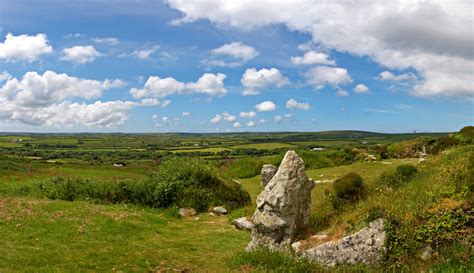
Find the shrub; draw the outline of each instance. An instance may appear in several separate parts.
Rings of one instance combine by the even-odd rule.
[[[173,206],[186,207],[192,207],[199,211],[205,210],[211,205],[223,205],[230,209],[240,207],[250,203],[250,196],[240,186],[233,182],[225,180],[217,176],[215,171],[211,166],[200,160],[184,160],[172,159],[164,162],[152,173],[147,178],[136,181],[130,181],[126,180],[117,182],[111,181],[106,181],[99,183],[88,179],[59,177],[36,183],[37,194],[53,199],[59,199],[71,201],[79,199],[85,200],[90,199],[105,203],[116,203],[120,202],[131,203],[153,207],[168,208]]]
[[[342,177],[338,179],[334,182],[333,187],[335,194],[332,201],[335,208],[336,208],[345,203],[353,203],[359,200],[365,196],[366,191],[365,186],[361,177],[361,176],[356,173],[351,172]]]
[[[406,182],[412,178],[417,172],[417,168],[414,166],[405,164],[399,166],[394,170],[396,171],[388,172],[384,172],[381,176],[379,180],[379,183],[384,186],[391,187],[396,187]]]

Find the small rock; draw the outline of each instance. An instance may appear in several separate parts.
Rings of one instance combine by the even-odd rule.
[[[190,208],[180,208],[179,211],[179,215],[182,217],[186,217],[195,216],[197,214],[195,210],[196,209]]]
[[[209,215],[212,216],[217,216],[212,212],[210,212]]]
[[[248,221],[246,217],[243,217],[232,220],[232,224],[238,229],[243,230],[248,230],[252,229],[253,225],[250,221]]]
[[[220,214],[227,214],[227,210],[222,206],[218,206],[213,208],[213,212]]]
[[[419,258],[425,261],[430,259],[431,258],[433,253],[433,249],[429,246],[428,246],[424,248],[419,255]]]

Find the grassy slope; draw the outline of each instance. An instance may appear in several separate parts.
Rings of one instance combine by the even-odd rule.
[[[114,270],[134,271],[155,270],[162,267],[201,271],[224,272],[230,271],[227,259],[243,249],[249,239],[250,233],[235,230],[230,226],[226,217],[214,217],[204,214],[200,215],[199,220],[189,219],[180,220],[169,216],[163,211],[120,205],[98,205],[85,202],[70,202],[20,198],[16,197],[1,197],[0,202],[0,239],[6,247],[0,248],[0,271],[85,271],[90,270],[109,271]],[[444,185],[442,181],[449,181],[449,176],[459,171],[467,157],[460,156],[450,164],[440,157],[431,158],[429,162],[418,165],[422,173],[415,181],[390,193],[377,191],[376,183],[378,175],[399,165],[407,162],[407,160],[390,160],[391,164],[376,162],[329,168],[308,171],[308,175],[315,179],[336,177],[350,171],[358,172],[364,179],[370,190],[370,197],[352,208],[330,218],[331,227],[316,232],[324,231],[338,237],[361,226],[368,209],[376,205],[381,205],[389,211],[406,219],[414,218],[416,212],[429,208],[440,194],[449,191],[449,185]],[[324,195],[324,190],[330,188],[331,184],[319,184],[313,191],[313,211],[330,214],[332,210]],[[254,200],[261,190],[259,184],[259,177],[241,180]],[[473,150],[472,146],[461,148],[464,155]],[[253,210],[253,206],[245,210],[250,214]],[[95,174],[99,176],[105,175],[105,171]],[[439,167],[441,160],[443,165]],[[88,174],[94,175],[94,171]]]
[[[237,251],[243,249],[249,238],[249,233],[235,230],[224,217],[214,217],[204,214],[200,215],[198,220],[192,219],[178,219],[165,215],[162,211],[117,205],[111,206],[98,205],[85,202],[72,202],[17,198],[0,198],[0,236],[2,243],[0,250],[0,272],[28,271],[59,272],[72,272],[96,270],[100,272],[117,270],[142,272],[148,270],[153,271],[166,268],[172,268],[183,270],[218,272],[226,271],[227,259]]]

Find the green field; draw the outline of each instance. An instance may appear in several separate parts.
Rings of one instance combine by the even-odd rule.
[[[308,177],[318,182],[312,192],[311,233],[326,234],[332,239],[340,238],[365,226],[369,218],[379,214],[402,223],[397,231],[399,243],[387,242],[391,247],[384,263],[376,266],[344,266],[332,271],[316,265],[307,265],[305,272],[469,272],[474,266],[469,244],[472,240],[472,225],[453,228],[472,215],[472,182],[474,178],[474,146],[446,141],[438,143],[437,135],[385,135],[343,131],[316,133],[280,133],[185,135],[117,135],[112,134],[0,136],[0,143],[19,144],[0,149],[0,236],[3,246],[0,250],[0,272],[109,272],[113,271],[132,272],[152,271],[157,272],[189,271],[194,272],[300,272],[303,267],[290,257],[285,258],[268,254],[245,254],[243,251],[250,238],[250,232],[237,230],[229,222],[236,217],[253,215],[256,198],[261,191],[259,171],[264,163],[278,164],[287,148],[295,149],[306,162]],[[154,207],[143,203],[134,203],[120,195],[134,189],[133,185],[144,185],[144,190],[153,185],[148,182],[164,167],[169,168],[160,179],[178,179],[207,182],[222,179],[234,185],[232,178],[242,183],[242,189],[250,195],[252,203],[237,207],[226,216],[211,216],[204,208],[196,217],[178,218],[176,202],[164,207]],[[67,179],[91,179],[96,187],[89,190],[107,193],[105,200],[84,196],[67,202],[60,197],[53,200],[41,194],[41,189],[56,177]],[[363,179],[366,195],[356,203],[346,204],[336,209],[332,202],[335,181],[351,172],[359,174]],[[414,177],[393,188],[381,184],[381,177],[403,165],[415,166],[418,171]],[[430,240],[434,240],[432,245],[437,254],[427,261],[419,261],[416,251]],[[433,152],[425,162],[419,163],[417,149],[422,145],[431,145]],[[435,218],[437,231],[429,231],[431,227],[422,218],[435,212],[442,216]],[[65,183],[59,190],[74,194],[81,189]],[[464,218],[449,218],[452,212],[464,210]],[[310,152],[309,147],[320,146],[328,147],[324,152]],[[198,164],[199,168],[183,169],[185,164]],[[200,192],[197,198],[207,199],[209,192]],[[367,154],[376,155],[375,161],[367,161]],[[19,143],[10,142],[12,138],[23,138]],[[173,188],[157,189],[172,193]],[[206,189],[197,185],[197,191]],[[113,164],[124,164],[120,168]]]

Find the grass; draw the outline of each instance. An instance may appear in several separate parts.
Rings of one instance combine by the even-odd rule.
[[[297,147],[297,146],[292,144],[286,143],[280,143],[276,142],[274,143],[268,142],[270,143],[259,143],[247,144],[232,146],[233,149],[261,149],[268,150],[284,148],[290,148]]]
[[[74,202],[19,198],[0,198],[0,236],[3,242],[0,251],[0,272],[34,271],[39,272],[62,272],[95,271],[103,272],[118,271],[157,271],[166,269],[189,270],[196,272],[228,272],[227,261],[236,251],[244,248],[249,238],[249,233],[235,230],[227,221],[225,217],[215,217],[203,214],[197,218],[179,219],[167,215],[165,211],[120,205],[98,205],[80,201]]]

